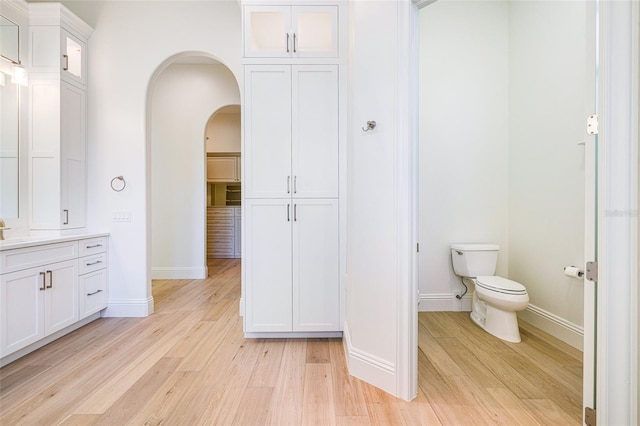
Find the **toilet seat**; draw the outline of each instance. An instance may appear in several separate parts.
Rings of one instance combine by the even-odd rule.
[[[476,278],[476,285],[486,290],[511,295],[523,295],[527,294],[526,288],[520,283],[497,276],[480,276]]]

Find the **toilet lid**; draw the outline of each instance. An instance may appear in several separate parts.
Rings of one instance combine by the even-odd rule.
[[[476,285],[488,290],[508,294],[526,294],[526,288],[520,283],[497,276],[480,276],[476,278]]]

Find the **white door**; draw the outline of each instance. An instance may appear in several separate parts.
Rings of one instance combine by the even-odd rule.
[[[291,15],[293,40],[292,52],[294,57],[338,57],[338,6],[293,6]]]
[[[291,201],[287,199],[246,199],[243,206],[246,230],[244,258],[246,283],[245,332],[269,332],[292,331],[292,275],[291,226],[293,218]]]
[[[338,196],[338,155],[339,145],[338,122],[338,67],[334,65],[301,65],[292,67],[292,180],[292,190],[295,198],[334,198]]]
[[[43,305],[45,288],[45,275],[42,268],[34,268],[6,274],[0,276],[0,356],[4,356],[23,348],[37,341],[45,336],[44,325]]]
[[[292,35],[289,31],[291,18],[290,16],[291,10],[290,6],[245,6],[244,11],[244,57],[289,57],[292,52]]]
[[[338,199],[295,199],[293,203],[293,331],[338,331],[342,329],[339,323],[339,276]]]
[[[285,198],[290,197],[292,183],[291,178],[291,65],[256,65],[254,66],[245,66],[245,102],[244,165],[244,183],[243,191],[246,198]]]
[[[46,279],[45,304],[45,335],[48,335],[64,328],[72,324],[78,320],[78,260],[76,259],[45,266]]]
[[[85,155],[86,139],[86,92],[65,82],[61,82],[61,210],[61,222],[62,228],[77,228],[85,226],[86,173],[85,169],[86,165]]]

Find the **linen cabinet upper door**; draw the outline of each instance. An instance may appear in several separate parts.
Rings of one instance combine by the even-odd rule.
[[[245,136],[243,156],[244,160],[244,174],[243,191],[246,198],[283,198],[290,197],[292,188],[291,169],[291,65],[255,65],[245,67]]]
[[[292,109],[293,113],[292,128],[292,152],[293,196],[299,198],[338,198],[338,155],[339,151],[338,114],[338,65],[302,65],[292,67]]]
[[[287,6],[245,6],[244,33],[244,51],[245,57],[269,57],[273,58],[282,57],[290,57],[293,50],[293,35],[289,31],[291,19],[291,8]]]
[[[338,6],[293,6],[292,11],[293,43],[292,50],[295,57],[338,57]]]

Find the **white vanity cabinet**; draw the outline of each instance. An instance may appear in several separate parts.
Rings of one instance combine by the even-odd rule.
[[[338,57],[338,7],[334,5],[300,5],[290,6],[248,5],[244,8],[244,56],[258,58],[305,58]]]
[[[77,238],[65,237],[28,244],[24,247],[0,250],[0,366],[5,364],[99,317],[99,312],[107,307],[107,236],[101,235],[91,238]]]
[[[39,230],[57,230],[83,228],[86,223],[86,154],[87,132],[87,54],[86,43],[92,32],[91,28],[58,3],[29,3],[30,63],[29,144],[31,211],[31,228]]]

